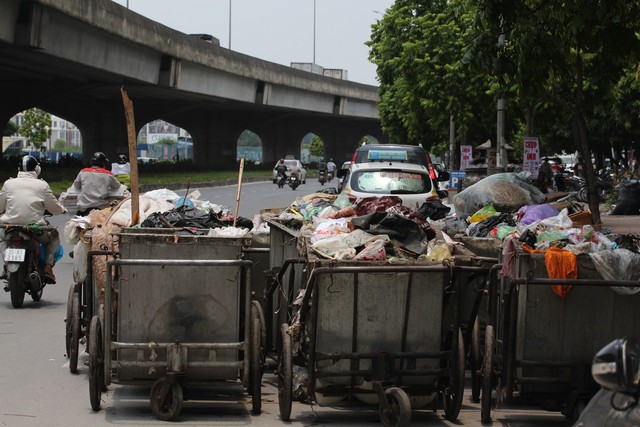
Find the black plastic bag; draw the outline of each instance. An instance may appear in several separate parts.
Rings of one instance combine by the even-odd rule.
[[[419,216],[424,219],[429,218],[435,221],[446,217],[449,212],[450,212],[451,208],[446,206],[439,200],[434,200],[423,203],[417,212]]]

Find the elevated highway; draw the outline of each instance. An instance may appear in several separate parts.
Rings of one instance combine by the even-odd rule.
[[[129,10],[109,0],[0,0],[0,123],[5,123],[16,113],[29,108],[38,107],[76,124],[82,133],[85,157],[98,149],[110,155],[126,151],[126,126],[120,90],[123,86],[134,103],[137,130],[153,119],[163,119],[187,130],[193,137],[195,163],[224,167],[236,159],[236,141],[243,130],[251,130],[261,137],[265,162],[275,160],[285,153],[299,154],[301,139],[310,131],[324,139],[327,154],[337,159],[347,159],[361,136],[370,135],[384,142],[377,111],[377,87],[317,75],[241,54],[174,30]]]

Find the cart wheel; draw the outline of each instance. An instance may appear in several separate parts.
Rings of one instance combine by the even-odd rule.
[[[381,408],[380,413],[380,417],[384,426],[387,427],[402,427],[409,426],[411,421],[411,405],[409,397],[405,391],[397,387],[392,387],[384,391],[385,395],[391,410],[387,411]]]
[[[152,412],[157,419],[164,421],[169,421],[175,419],[179,414],[182,408],[183,396],[182,388],[179,383],[166,384],[166,378],[159,378],[152,386],[150,399]]]
[[[289,421],[291,413],[292,405],[292,337],[287,333],[288,327],[287,323],[281,326],[282,349],[278,366],[278,392],[280,415],[282,421]]]
[[[66,356],[69,357],[70,355],[70,347],[72,331],[72,315],[71,310],[72,312],[73,297],[75,293],[75,284],[72,284],[69,289],[68,297],[67,302],[67,308],[65,322],[65,342]]]
[[[443,394],[443,401],[445,413],[445,418],[450,421],[455,421],[457,418],[461,408],[464,391],[465,356],[463,337],[459,328],[458,330],[458,338],[457,353],[450,369],[450,376],[448,385]]]
[[[92,410],[96,412],[100,410],[101,396],[104,387],[104,359],[101,323],[98,316],[93,316],[91,320],[88,346],[89,354],[89,377],[90,399]]]
[[[480,401],[480,396],[482,375],[481,371],[482,367],[482,357],[480,337],[480,326],[477,317],[473,326],[471,340],[471,359],[470,363],[471,367],[471,375],[472,387],[471,400],[476,403]]]
[[[493,382],[493,363],[495,339],[494,330],[493,326],[487,325],[485,332],[485,349],[482,370],[482,389],[481,412],[481,420],[483,423],[487,423],[491,422],[492,396]]]
[[[77,373],[78,371],[77,367],[78,363],[79,344],[80,334],[80,309],[79,294],[75,292],[72,298],[71,313],[71,317],[70,321],[71,325],[71,333],[69,357],[69,369],[71,373]]]
[[[250,347],[251,363],[250,367],[251,377],[252,413],[255,415],[259,415],[261,411],[262,360],[261,353],[262,349],[261,344],[261,325],[259,315],[257,309],[252,306],[251,313],[252,326],[251,335],[251,349]]]
[[[262,348],[266,348],[266,339],[267,335],[266,330],[266,326],[265,328],[266,323],[263,310],[259,302],[255,300],[251,302],[252,308],[256,310],[259,317],[261,329],[260,328],[261,344]]]

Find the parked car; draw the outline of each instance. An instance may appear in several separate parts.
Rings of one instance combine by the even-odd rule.
[[[640,388],[638,380],[640,373],[640,348],[635,340],[626,338],[615,340],[599,351],[594,358],[591,370],[594,379],[602,388],[589,402],[573,427],[599,427],[603,426],[620,427],[640,426],[640,407],[638,403],[638,395]]]
[[[285,158],[284,162],[287,167],[288,168],[292,166],[297,166],[300,171],[300,175],[299,179],[302,184],[306,184],[306,177],[307,173],[306,169],[300,160]],[[272,173],[272,180],[275,185],[276,182],[277,173],[276,168],[279,162],[278,160],[274,166]]]
[[[349,173],[345,178],[344,188],[341,194],[346,194],[353,202],[357,202],[368,197],[399,196],[405,206],[416,209],[420,208],[424,202],[441,199],[426,167],[422,165],[392,161],[384,162],[375,162],[351,164]]]
[[[436,189],[439,189],[439,182],[449,181],[449,173],[445,171],[438,171],[434,166],[428,152],[420,145],[386,144],[362,144],[355,152],[352,159],[352,163],[360,163],[381,161],[381,156],[394,161],[423,165],[427,169]],[[444,198],[447,195],[443,192],[440,197]]]

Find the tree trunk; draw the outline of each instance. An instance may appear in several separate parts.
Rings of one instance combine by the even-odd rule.
[[[574,113],[574,119],[585,166],[585,173],[589,197],[588,203],[594,225],[601,225],[601,220],[599,208],[599,195],[595,173],[591,157],[591,151],[588,139],[588,133],[583,111],[583,65],[580,51],[576,56],[576,70],[577,74],[576,85],[576,103]]]

